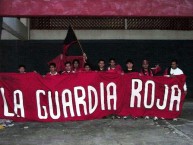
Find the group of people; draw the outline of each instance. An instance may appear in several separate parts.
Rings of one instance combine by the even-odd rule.
[[[49,72],[45,75],[48,76],[52,76],[66,74],[70,73],[85,72],[90,72],[94,70],[92,70],[90,64],[86,63],[85,62],[84,67],[81,67],[78,59],[74,59],[72,63],[69,61],[68,61],[64,63],[65,66],[65,70],[58,72],[56,68],[56,64],[54,63],[50,63],[49,66]],[[134,62],[130,59],[129,58],[126,62],[126,70],[123,70],[121,66],[118,64],[117,64],[115,59],[114,58],[110,58],[112,59],[109,59],[109,65],[110,66],[106,67],[105,60],[101,59],[98,62],[98,69],[93,71],[99,72],[106,72],[104,71],[111,72],[120,73],[120,74],[136,72],[135,68],[134,67]],[[142,63],[141,69],[139,73],[140,76],[153,76],[161,71],[161,67],[158,65],[157,65],[153,68],[152,69],[149,65],[149,61],[147,60],[143,60]],[[183,72],[178,66],[178,62],[176,59],[172,59],[171,62],[170,66],[165,70],[163,75],[169,77],[176,77],[174,76],[179,75],[183,74]],[[18,69],[19,73],[25,73],[25,67],[24,65],[20,65]],[[185,82],[184,89],[183,87],[185,95],[187,94],[187,87]],[[155,117],[152,119],[156,120],[159,118]],[[146,116],[145,119],[149,119],[149,116]],[[128,117],[124,117],[122,118],[126,118]],[[120,117],[118,116],[117,116],[118,118]]]
[[[65,74],[67,73],[86,72],[94,71],[99,72],[105,72],[105,71],[109,72],[113,72],[122,74],[127,73],[136,72],[135,68],[134,67],[134,62],[130,59],[129,58],[126,62],[126,68],[124,71],[122,68],[116,61],[114,58],[110,58],[112,59],[109,59],[109,64],[106,68],[105,60],[101,59],[99,59],[98,63],[98,67],[96,70],[92,70],[91,67],[92,66],[88,63],[85,63],[83,67],[80,66],[80,63],[78,59],[74,59],[72,63],[69,61],[68,61],[64,63],[65,67],[65,70],[57,72],[56,65],[55,63],[50,63],[49,66],[49,71],[46,75],[52,76]],[[142,61],[142,64],[141,69],[139,73],[140,76],[153,76],[160,72],[161,71],[161,67],[158,65],[154,66],[156,67],[151,68],[149,64],[149,61],[145,59],[145,60]],[[174,76],[179,75],[183,74],[183,72],[178,66],[178,62],[176,59],[172,59],[171,62],[170,66],[165,70],[163,75],[169,77],[176,77]],[[25,67],[24,65],[20,65],[18,69],[19,72],[21,73],[25,73]],[[184,88],[184,92],[186,95],[187,91],[187,87],[185,83]]]

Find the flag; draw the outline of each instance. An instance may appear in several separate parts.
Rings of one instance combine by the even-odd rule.
[[[48,62],[50,63],[52,62],[56,64],[56,68],[58,72],[64,71],[65,69],[64,63],[67,61],[70,61],[72,63],[74,59],[78,59],[80,63],[80,67],[83,67],[85,62],[86,56],[85,58],[85,54],[82,48],[80,43],[77,38],[71,25],[68,28],[67,34],[65,40],[64,38],[63,47],[63,53],[59,55],[50,61]],[[68,52],[69,49],[72,48],[72,47],[76,49],[75,51],[81,50],[81,53],[83,54],[75,55],[70,55]]]
[[[78,44],[76,43],[80,44],[79,41],[78,41],[73,29],[71,25],[68,27],[68,29],[67,34],[63,44],[63,52],[66,56],[67,55],[69,54],[67,52],[71,45],[72,46],[74,44]],[[81,49],[81,46],[80,45],[76,45],[76,47]]]

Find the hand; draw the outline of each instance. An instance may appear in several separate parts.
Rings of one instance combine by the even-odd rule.
[[[86,64],[87,57],[86,53],[83,53],[83,60]]]
[[[62,61],[63,58],[63,54],[60,54],[60,58]]]
[[[173,78],[176,77],[176,76],[172,74],[172,75],[169,76]]]
[[[87,57],[86,53],[83,53],[83,56],[86,60],[87,58]]]

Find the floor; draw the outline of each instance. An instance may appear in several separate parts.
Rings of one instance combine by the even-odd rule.
[[[146,120],[142,118],[135,120],[129,118],[125,120],[123,119],[104,119],[96,120],[82,121],[58,123],[50,123],[28,122],[17,123],[15,122],[13,127],[8,127],[0,130],[0,145],[193,145],[193,101],[188,101],[184,104],[182,116],[177,121],[167,120],[163,120],[153,121],[152,119]]]

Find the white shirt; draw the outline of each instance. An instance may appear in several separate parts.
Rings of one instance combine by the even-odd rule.
[[[50,72],[51,77],[52,76],[55,75],[59,75],[58,74],[56,71],[54,74]]]
[[[172,75],[179,75],[183,74],[183,71],[182,70],[178,68],[174,69],[171,68],[170,73]]]
[[[173,75],[180,75],[184,74],[182,70],[177,67],[176,69],[172,69],[171,67],[170,74]],[[184,87],[184,91],[187,91],[187,86],[185,82],[183,89]]]

